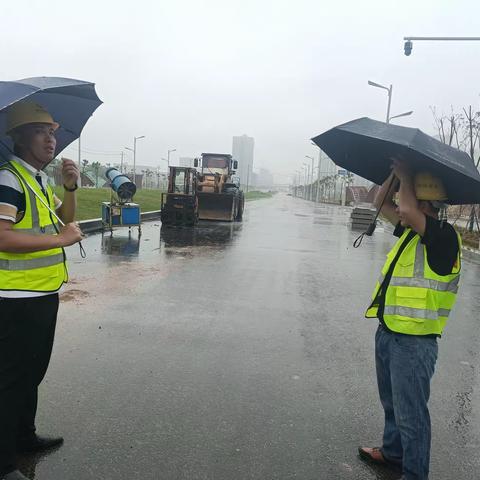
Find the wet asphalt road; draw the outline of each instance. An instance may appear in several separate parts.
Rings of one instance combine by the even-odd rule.
[[[84,242],[89,257],[80,260],[77,247],[69,249],[72,281],[63,295],[55,349],[46,381],[41,388],[38,428],[41,433],[64,434],[66,445],[46,456],[22,459],[23,471],[38,480],[143,479],[153,480],[394,479],[399,477],[365,465],[355,456],[358,444],[378,445],[381,437],[382,417],[376,389],[373,358],[374,321],[364,319],[362,314],[393,237],[380,229],[356,251],[351,245],[357,234],[345,227],[349,209],[313,204],[281,195],[273,199],[249,203],[243,224],[208,224],[195,229],[161,232],[158,222],[146,224],[139,244],[135,230],[130,241],[124,231],[115,231],[113,238],[94,235]],[[462,288],[455,310],[441,344],[432,393],[433,442],[431,480],[480,479],[479,293],[480,267],[476,260],[464,262]]]

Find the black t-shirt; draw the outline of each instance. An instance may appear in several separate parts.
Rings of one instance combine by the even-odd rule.
[[[457,260],[459,248],[458,239],[456,232],[452,225],[446,222],[442,222],[430,216],[426,216],[426,224],[425,233],[420,242],[426,246],[428,264],[433,271],[439,275],[446,275],[450,274]],[[394,231],[394,235],[400,238],[406,229],[398,223]]]
[[[457,234],[453,226],[446,222],[442,222],[430,216],[426,216],[426,226],[424,235],[421,239],[421,243],[426,246],[427,260],[430,267],[437,275],[446,275],[450,274],[458,258],[459,246]],[[383,314],[385,303],[385,294],[392,276],[395,265],[404,249],[416,233],[411,231],[401,246],[388,271],[381,286],[374,303],[378,303],[378,317],[382,325],[388,329],[383,320]],[[403,235],[405,228],[398,222],[393,234],[399,238]]]

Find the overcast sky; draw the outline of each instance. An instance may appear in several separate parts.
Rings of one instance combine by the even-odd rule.
[[[255,168],[266,167],[275,173],[277,182],[287,182],[306,156],[319,151],[309,143],[310,138],[335,125],[362,116],[385,120],[386,91],[366,85],[368,79],[386,85],[393,84],[392,115],[414,109],[412,117],[399,119],[397,123],[433,132],[431,105],[444,112],[471,104],[478,108],[480,88],[480,42],[415,42],[412,56],[403,55],[403,36],[480,36],[480,2],[476,0],[352,0],[348,1],[272,0],[139,0],[135,1],[109,0],[19,0],[10,3],[2,0],[1,80],[12,80],[34,76],[63,76],[96,82],[98,94],[104,102],[87,124],[82,137],[82,157],[91,161],[118,162],[121,155],[95,155],[91,152],[120,152],[124,146],[132,146],[134,135],[146,135],[137,145],[138,164],[157,166],[169,147],[178,149],[172,156],[198,156],[202,151],[231,152],[232,136],[246,133],[255,138]],[[78,150],[74,144],[63,153],[77,160]]]

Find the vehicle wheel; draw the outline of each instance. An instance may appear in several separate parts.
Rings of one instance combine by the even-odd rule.
[[[244,201],[245,203],[243,192],[240,196],[239,203],[236,216],[235,219],[235,221],[242,221],[244,209]]]

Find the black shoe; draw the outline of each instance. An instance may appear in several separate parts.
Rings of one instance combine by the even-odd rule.
[[[0,477],[0,480],[30,480],[22,474],[19,470],[14,470],[16,471],[13,471]]]
[[[37,435],[34,435],[26,439],[23,439],[18,442],[17,448],[17,452],[22,453],[34,453],[44,451],[63,444],[64,440],[63,437],[45,437]]]

